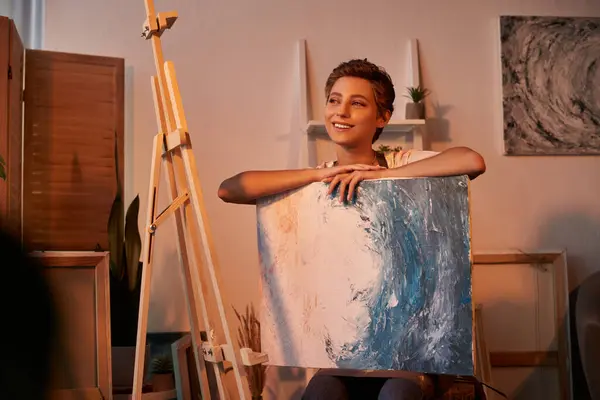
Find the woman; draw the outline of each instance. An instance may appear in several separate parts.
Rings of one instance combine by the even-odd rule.
[[[326,168],[268,171],[245,171],[223,181],[217,195],[226,202],[242,204],[254,204],[259,198],[298,188],[311,183],[322,181],[329,182],[331,192],[339,185],[341,198],[352,196],[357,185],[361,180],[382,178],[467,175],[472,179],[485,172],[485,162],[477,152],[465,147],[454,147],[439,153],[426,151],[402,151],[387,159],[381,154],[373,150],[372,145],[379,137],[392,115],[395,92],[390,77],[384,70],[365,60],[351,60],[336,67],[327,80],[326,93],[325,125],[329,136],[335,144],[337,160],[318,166]]]
[[[220,186],[218,196],[226,202],[241,204],[255,204],[257,199],[297,188],[316,182],[329,182],[329,194],[339,187],[340,201],[350,200],[355,196],[360,182],[366,179],[413,177],[432,177],[466,175],[473,179],[486,171],[484,159],[477,152],[465,147],[451,148],[440,153],[414,150],[402,151],[386,156],[373,150],[372,145],[379,137],[392,116],[395,91],[389,75],[381,68],[365,60],[351,60],[341,64],[332,71],[326,83],[325,92],[327,101],[325,111],[325,125],[329,136],[335,145],[337,159],[309,169],[270,171],[245,171],[225,180]],[[338,400],[354,398],[361,399],[418,400],[433,396],[433,378],[420,374],[396,371],[366,371],[354,372],[339,370],[328,370],[317,373],[307,387],[303,398],[307,400],[318,399]]]

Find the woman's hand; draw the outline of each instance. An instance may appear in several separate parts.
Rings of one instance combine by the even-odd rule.
[[[367,179],[377,179],[382,177],[381,171],[385,169],[385,167],[366,166],[371,168],[355,169],[348,172],[337,173],[333,176],[330,176],[324,179],[323,182],[329,182],[329,188],[328,193],[330,196],[339,184],[339,190],[340,202],[344,202],[344,198],[350,202],[354,195],[356,188],[360,181]]]
[[[345,165],[326,168],[322,168],[318,169],[319,176],[318,180],[324,182],[338,175],[351,173],[355,171],[378,171],[387,168],[380,166],[371,165],[363,164],[348,164],[350,165]]]

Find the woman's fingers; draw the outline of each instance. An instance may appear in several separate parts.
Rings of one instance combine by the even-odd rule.
[[[345,200],[350,201],[353,199],[359,183],[366,176],[373,175],[363,171],[386,169],[384,167],[368,166],[364,165],[362,170],[355,169],[347,173],[338,173],[334,176],[330,176],[323,179],[322,182],[329,183],[328,195],[332,195],[336,188],[339,187],[339,196],[341,203]],[[350,168],[354,166],[346,166]]]
[[[340,180],[339,187],[339,192],[340,202],[344,203],[345,194],[347,185],[348,185],[349,178],[351,178],[351,175],[350,175],[345,178]]]
[[[331,195],[342,178],[342,175],[336,175],[335,177],[329,178],[330,182],[328,191],[328,195]]]
[[[351,201],[354,196],[355,191],[357,186],[361,179],[360,175],[359,174],[355,174],[352,176],[350,176],[350,181],[348,185],[348,189],[347,200]]]

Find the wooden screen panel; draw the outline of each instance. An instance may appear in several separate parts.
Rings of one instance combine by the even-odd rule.
[[[24,47],[14,22],[11,19],[10,28],[10,45],[9,60],[11,71],[9,82],[9,86],[8,99],[9,103],[8,110],[8,149],[5,160],[7,165],[7,217],[8,229],[16,235],[21,236],[22,206],[21,192],[22,188],[22,126],[23,96],[23,79]]]
[[[117,187],[114,156],[114,145],[118,148],[118,172],[120,181],[123,186],[124,130],[124,59],[116,58],[35,50],[26,50],[24,134],[23,229],[28,247],[32,250],[93,250],[99,244],[103,250],[108,248],[107,223]]]
[[[7,157],[8,145],[8,90],[9,85],[8,74],[10,47],[9,33],[10,29],[10,20],[5,17],[0,17],[0,155],[6,161]],[[6,219],[8,202],[7,196],[8,190],[8,181],[4,181],[0,179],[0,227],[4,229],[6,224],[5,219]]]
[[[0,180],[0,228],[20,238],[21,228],[21,205],[22,137],[22,111],[23,45],[13,21],[5,17],[0,17],[0,149],[0,153],[6,164],[6,180]]]

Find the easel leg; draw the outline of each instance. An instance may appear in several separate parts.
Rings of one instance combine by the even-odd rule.
[[[201,352],[202,344],[199,328],[203,325],[209,335],[211,327],[209,321],[208,313],[204,299],[204,291],[200,280],[197,275],[198,258],[196,254],[194,263],[190,263],[183,228],[181,211],[185,212],[185,228],[188,238],[192,239],[192,248],[194,248],[193,240],[196,236],[192,226],[194,221],[193,214],[190,204],[186,204],[183,209],[176,212],[179,252],[184,258],[181,263],[183,284],[187,301],[189,319],[194,352],[197,370],[200,375],[203,398],[210,399],[210,391],[206,371],[204,358]],[[185,178],[181,172],[182,165],[180,157],[176,154],[167,152],[166,157],[168,183],[170,187],[170,201],[177,197],[177,191],[176,182],[185,182]],[[220,373],[218,364],[213,364],[214,371],[216,376],[220,398],[225,399],[224,387],[220,378]],[[198,302],[202,313],[203,324],[201,324],[198,309]]]
[[[191,263],[190,265],[185,238],[185,233],[182,220],[183,216],[180,209],[175,214],[177,230],[178,251],[180,255],[181,276],[188,312],[188,317],[189,321],[196,366],[199,376],[201,391],[203,398],[210,398],[210,390],[203,356],[198,351],[202,343],[200,333],[202,325],[198,317],[198,312],[196,306],[196,296],[190,274]],[[172,159],[171,155],[167,153],[165,160],[165,164],[169,165],[167,168],[167,179],[170,189],[170,193],[169,197],[170,201],[177,197],[177,190],[173,170]],[[185,221],[186,231],[189,231],[187,217]],[[186,204],[183,209],[190,208]]]
[[[238,355],[233,346],[234,342],[228,322],[223,303],[223,296],[220,290],[221,280],[217,269],[214,255],[216,252],[211,235],[205,208],[203,206],[204,202],[191,143],[188,136],[185,145],[179,146],[184,165],[184,169],[190,195],[190,200],[197,223],[197,227],[200,234],[193,236],[194,242],[199,239],[204,251],[204,260],[211,279],[213,292],[226,341],[231,347],[227,358],[232,362],[238,392],[241,400],[246,398],[246,386],[242,380],[242,372],[244,368]],[[186,122],[183,116],[183,108],[173,63],[165,62],[165,74],[171,102],[175,111],[174,116],[180,129],[186,128]],[[213,340],[209,336],[209,342]]]
[[[152,273],[153,236],[146,228],[144,236],[143,265],[140,287],[141,292],[139,304],[137,337],[135,359],[133,390],[133,400],[141,399],[142,391],[146,339],[148,310],[149,306],[151,277]],[[158,194],[158,188],[160,173],[160,162],[157,162],[157,157],[160,157],[160,151],[162,146],[163,134],[156,134],[153,144],[152,161],[151,178],[148,197],[146,220],[146,227],[150,226],[154,220],[156,213],[156,198]]]
[[[183,159],[185,164],[185,171],[187,175],[191,193],[190,199],[199,224],[202,226],[207,225],[206,213],[204,207],[201,206],[202,193],[199,184],[195,180],[196,173],[194,156],[190,147],[186,146],[182,150]],[[227,319],[220,290],[221,284],[221,279],[213,263],[212,254],[206,254],[206,265],[209,271],[216,303],[221,320],[226,342],[233,345],[234,341]],[[237,352],[232,349],[231,353],[227,358],[233,363],[233,370],[240,399],[244,399],[246,386],[242,380],[242,375],[241,371],[245,371]],[[201,230],[202,235],[198,237],[202,242],[205,248],[210,248],[209,253],[214,253],[214,246],[211,238],[208,233],[207,229]]]

